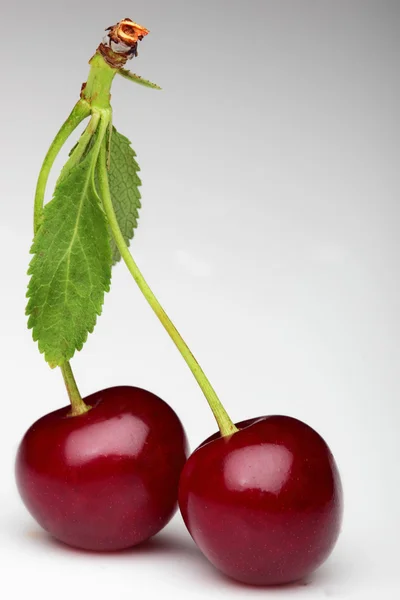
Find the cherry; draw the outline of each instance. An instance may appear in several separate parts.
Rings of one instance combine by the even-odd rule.
[[[259,585],[271,585],[289,583],[305,577],[322,564],[331,552],[339,535],[342,516],[342,490],[338,470],[333,457],[325,441],[311,427],[296,419],[284,416],[271,416],[252,419],[237,424],[238,432],[224,436],[219,433],[209,438],[191,455],[184,468],[180,479],[179,504],[184,521],[196,544],[213,565],[227,575],[242,582]]]
[[[71,416],[71,407],[65,407],[45,415],[29,428],[20,445],[16,460],[16,477],[20,494],[27,508],[40,525],[54,537],[69,545],[84,549],[101,551],[118,550],[139,544],[159,532],[168,522],[176,510],[179,477],[187,456],[187,441],[181,422],[168,404],[152,393],[135,387],[113,387],[93,394],[85,399],[85,405],[91,409],[77,416]]]

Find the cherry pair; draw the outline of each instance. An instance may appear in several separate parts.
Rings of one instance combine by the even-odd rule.
[[[288,583],[305,577],[321,564],[332,551],[340,530],[342,510],[342,491],[337,467],[328,446],[314,430],[297,419],[281,416],[262,417],[241,422],[227,435],[216,434],[206,440],[186,461],[188,449],[186,436],[180,420],[170,406],[150,392],[135,387],[115,387],[98,392],[86,398],[85,403],[89,410],[77,416],[71,416],[71,407],[62,408],[39,419],[26,433],[19,448],[16,464],[17,483],[22,499],[38,523],[54,537],[70,545],[90,550],[103,551],[118,550],[139,544],[159,532],[168,522],[176,510],[178,494],[180,509],[187,528],[201,551],[222,572],[242,582],[263,585]]]
[[[137,54],[138,43],[149,31],[128,18],[111,27],[90,61],[89,76],[72,111],[56,135],[44,159],[36,188],[34,208],[34,235],[27,306],[28,324],[41,352],[51,367],[61,367],[71,405],[40,418],[26,433],[19,448],[16,464],[17,486],[28,509],[41,526],[60,541],[84,549],[100,551],[118,550],[139,544],[159,532],[174,514],[178,501],[187,528],[204,555],[222,572],[240,581],[259,585],[287,583],[308,575],[326,559],[335,544],[341,526],[342,496],[339,474],[327,444],[314,430],[296,419],[281,416],[263,417],[233,424],[199,364],[145,280],[128,248],[136,226],[140,201],[138,165],[128,139],[115,129],[110,101],[111,84],[116,75],[151,88],[159,87],[123,68],[126,62]],[[69,361],[93,331],[111,280],[112,265],[122,259],[141,291],[190,368],[206,398],[218,424],[220,432],[207,439],[189,458],[185,432],[177,415],[164,401],[148,391],[132,387],[116,387],[101,391],[82,400]],[[89,117],[88,122],[62,170],[51,201],[44,206],[46,184],[55,159],[75,129]]]

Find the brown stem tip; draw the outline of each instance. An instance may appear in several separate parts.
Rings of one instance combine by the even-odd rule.
[[[149,30],[127,18],[106,29],[107,33],[98,49],[107,63],[114,68],[119,68],[123,66],[127,60],[137,55],[137,48],[138,42],[142,40],[144,36],[148,35]]]

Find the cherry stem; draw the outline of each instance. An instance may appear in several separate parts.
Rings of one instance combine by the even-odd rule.
[[[71,405],[71,409],[70,416],[78,416],[83,414],[89,411],[91,407],[85,404],[81,396],[74,377],[70,363],[66,362],[60,367],[70,401]]]
[[[43,208],[45,192],[50,172],[55,160],[66,141],[81,122],[91,114],[91,109],[89,104],[85,101],[81,99],[76,104],[67,119],[61,127],[53,141],[44,159],[38,179],[36,188],[34,204],[34,233],[36,233],[41,223],[42,219]]]
[[[133,258],[127,246],[121,231],[115,214],[109,189],[106,147],[103,143],[100,153],[98,170],[100,193],[107,218],[116,244],[127,267],[142,293],[175,344],[191,371],[204,394],[212,411],[223,436],[230,435],[238,430],[230,418],[205,374],[180,334],[164,310],[147,283]]]
[[[41,224],[46,187],[51,169],[60,151],[69,137],[82,121],[91,114],[91,110],[90,106],[86,101],[81,99],[76,104],[65,122],[61,127],[53,141],[44,159],[39,175],[36,190],[34,204],[34,234],[36,234]],[[90,409],[83,401],[78,389],[70,364],[67,362],[60,366],[71,404],[71,415],[77,415],[82,414]]]

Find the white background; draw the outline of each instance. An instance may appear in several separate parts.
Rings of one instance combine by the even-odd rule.
[[[398,73],[400,6],[396,1],[202,2],[85,2],[2,3],[1,185],[0,232],[2,278],[0,286],[2,416],[0,423],[0,594],[7,598],[73,599],[227,597],[398,599],[398,538],[400,533],[399,340],[399,96]],[[190,539],[179,516],[149,544],[121,554],[95,555],[72,550],[49,539],[28,515],[15,490],[13,468],[15,452],[22,435],[36,418],[67,403],[59,371],[48,369],[26,329],[24,312],[35,180],[48,145],[76,99],[87,72],[87,61],[107,26],[128,15],[152,30],[130,68],[164,87],[160,93],[121,80],[114,83],[113,98],[116,126],[131,139],[143,171],[143,210],[132,250],[147,279],[193,350],[235,421],[262,414],[285,413],[305,420],[325,437],[340,466],[345,494],[345,517],[342,535],[330,560],[305,584],[270,590],[251,589],[228,581],[207,564]],[[83,395],[112,385],[131,384],[148,388],[172,404],[184,423],[193,448],[216,429],[213,419],[191,374],[121,264],[115,269],[112,288],[95,332],[73,364]]]

